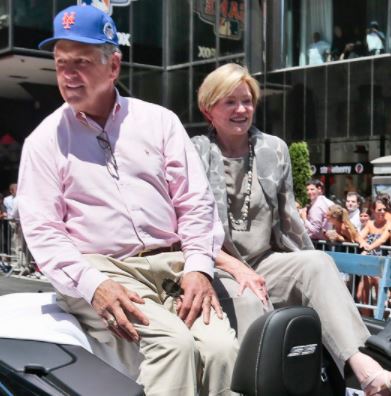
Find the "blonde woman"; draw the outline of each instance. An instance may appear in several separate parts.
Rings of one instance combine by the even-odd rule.
[[[325,232],[325,238],[332,241],[341,242],[354,242],[359,244],[361,248],[368,248],[368,245],[364,239],[357,230],[350,220],[348,211],[340,205],[334,204],[329,207],[326,217],[329,222],[333,227],[333,229]]]
[[[323,252],[315,250],[300,218],[294,200],[289,152],[286,143],[277,137],[259,131],[253,124],[254,111],[260,95],[258,83],[245,68],[229,62],[206,76],[198,91],[198,106],[210,125],[208,134],[194,137],[193,141],[198,151],[217,202],[219,215],[225,230],[225,239],[223,248],[216,259],[217,272],[214,284],[221,302],[238,334],[239,340],[253,320],[270,308],[270,301],[276,306],[299,304],[314,307],[322,322],[323,341],[334,357],[341,370],[346,363],[350,365],[367,395],[380,395],[380,389],[385,389],[384,394],[391,395],[391,373],[382,369],[380,365],[370,357],[361,353],[358,347],[363,346],[369,334],[345,285],[332,259]]]

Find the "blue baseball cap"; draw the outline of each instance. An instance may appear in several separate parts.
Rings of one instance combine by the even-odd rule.
[[[55,43],[59,40],[69,40],[86,44],[103,44],[107,43],[119,46],[116,27],[111,17],[107,14],[93,6],[87,5],[79,5],[77,6],[71,6],[63,10],[56,15],[53,24],[53,29],[54,33],[53,37],[46,39],[39,44],[39,49],[52,50]]]

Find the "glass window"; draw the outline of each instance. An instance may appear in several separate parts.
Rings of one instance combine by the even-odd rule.
[[[268,78],[262,87],[262,106],[265,112],[266,117],[264,117],[264,125],[260,124],[256,124],[259,129],[263,129],[265,132],[285,138],[285,73],[281,72],[276,73],[269,73],[266,78]]]
[[[244,50],[244,34],[245,12],[245,4],[244,0],[220,0],[220,24],[218,30],[218,35],[220,39],[220,52],[219,56],[226,56],[243,52]]]
[[[346,137],[348,133],[348,116],[347,112],[348,90],[348,67],[349,63],[343,62],[344,63],[329,65],[327,68],[327,91],[326,114],[327,114],[326,121],[326,137]]]
[[[194,28],[194,51],[193,55],[195,60],[208,59],[218,56],[224,56],[244,52],[244,32],[245,4],[245,0],[193,0],[194,14],[193,18]],[[219,41],[219,54],[216,54],[216,42]]]
[[[349,82],[350,92],[349,121],[349,136],[369,136],[371,135],[372,95],[371,68],[372,64],[372,60],[361,60],[359,61],[351,62],[347,65],[350,67],[350,78]]]
[[[206,76],[208,74],[216,68],[215,62],[210,64],[198,65],[193,67],[193,90],[192,88],[193,95],[193,102],[192,106],[193,114],[193,122],[206,122],[203,116],[199,110],[197,100],[198,89]]]
[[[145,68],[133,67],[130,70],[130,78],[132,82],[132,93],[134,97],[150,102],[158,104],[163,104],[163,72],[159,70],[153,70]]]
[[[374,100],[373,107],[373,135],[391,135],[391,113],[389,110],[391,106],[391,81],[390,77],[391,63],[391,57],[380,57],[374,59],[373,66],[374,67],[373,74],[373,96]]]
[[[190,81],[189,76],[189,70],[187,67],[186,69],[176,70],[166,72],[166,76],[167,80],[165,88],[167,93],[167,101],[166,106],[178,115],[182,122],[182,123],[186,123],[190,121],[190,115],[189,100],[190,102],[189,93],[189,85]]]
[[[283,23],[285,29],[283,50],[285,55],[282,67],[302,65],[313,65],[322,64],[329,61],[337,61],[343,59],[349,59],[371,55],[377,55],[388,51],[389,47],[386,37],[386,33],[388,10],[388,0],[382,0],[300,0],[288,0],[285,4]],[[272,14],[276,14],[280,10],[272,8]],[[268,24],[272,19],[268,18]]]
[[[133,62],[154,65],[162,65],[162,17],[163,13],[162,4],[162,0],[144,0],[140,1],[131,2],[132,14],[132,40]]]
[[[287,88],[286,107],[286,139],[290,141],[304,140],[304,123],[305,105],[304,101],[305,81],[305,77],[304,70],[294,70],[286,73],[286,81],[285,83]]]
[[[0,50],[9,46],[9,17],[8,0],[0,0]]]
[[[326,95],[325,90],[326,72],[326,68],[322,67],[313,67],[305,69],[306,77],[305,106],[305,139],[316,139],[323,138],[325,133],[325,105]]]
[[[205,60],[217,57],[216,56],[216,37],[214,31],[216,18],[215,9],[215,0],[199,1],[201,0],[194,0],[193,23],[194,28],[193,39],[193,60]]]
[[[73,0],[57,0],[52,2],[55,4],[55,11],[54,13],[55,15],[62,10],[70,6],[72,6],[76,4],[77,3]]]
[[[16,47],[38,49],[38,43],[52,35],[52,26],[53,12],[52,1],[32,0],[13,0],[14,34],[14,41],[13,45]]]
[[[122,54],[122,60],[125,62],[130,62],[131,58],[130,59],[131,43],[132,43],[130,27],[131,23],[130,22],[130,6],[124,7],[112,7],[113,11],[112,13],[112,17],[116,25],[118,34],[119,43]]]
[[[190,55],[189,51],[190,43],[190,14],[191,10],[189,2],[181,0],[171,0],[169,11],[169,46],[170,52],[168,61],[169,65],[176,64],[186,63],[190,61]]]

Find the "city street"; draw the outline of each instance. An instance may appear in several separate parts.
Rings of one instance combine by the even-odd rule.
[[[0,295],[3,295],[11,293],[24,292],[44,292],[53,290],[52,286],[47,282],[40,281],[38,280],[25,278],[14,276],[7,277],[3,276],[0,276]]]

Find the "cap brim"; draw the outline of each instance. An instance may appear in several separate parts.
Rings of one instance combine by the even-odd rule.
[[[86,38],[85,37],[66,35],[68,36],[65,36],[53,37],[45,40],[39,43],[38,48],[43,50],[52,51],[56,42],[59,40],[67,40],[81,43],[86,44],[91,44],[96,45],[101,44],[110,43],[114,45],[118,45],[117,44],[113,42],[109,42],[108,40],[101,40]]]

